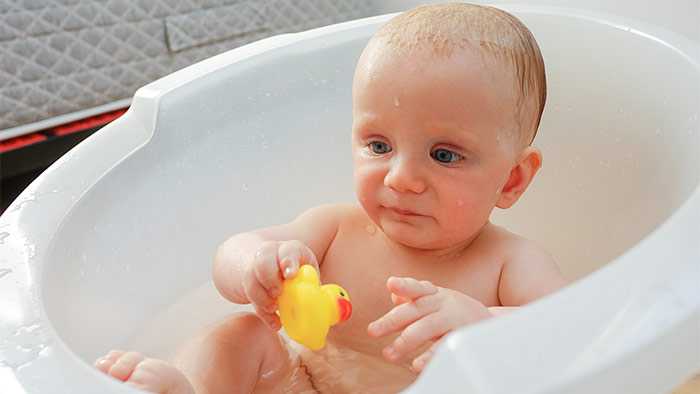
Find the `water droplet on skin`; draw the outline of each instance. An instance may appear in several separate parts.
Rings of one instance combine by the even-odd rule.
[[[394,105],[395,107],[399,107],[400,105],[400,101],[398,97],[394,97]]]
[[[365,228],[367,232],[371,235],[374,235],[376,232],[376,227],[374,225],[370,224],[365,227]]]

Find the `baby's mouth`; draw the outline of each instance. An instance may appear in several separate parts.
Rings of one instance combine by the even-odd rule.
[[[419,216],[425,216],[410,210],[396,207],[383,207],[398,214],[402,216],[414,216],[418,217]]]

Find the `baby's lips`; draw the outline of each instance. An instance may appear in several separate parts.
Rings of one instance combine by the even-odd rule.
[[[352,311],[352,304],[347,300],[339,297],[338,302],[338,306],[340,313],[340,322],[346,321],[347,320],[351,317]]]

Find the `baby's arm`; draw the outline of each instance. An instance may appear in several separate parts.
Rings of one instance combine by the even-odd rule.
[[[292,222],[235,235],[220,245],[214,258],[213,271],[213,281],[222,296],[235,303],[243,304],[252,303],[258,313],[269,326],[277,328],[279,322],[274,312],[276,299],[281,291],[282,276],[290,276],[295,274],[300,264],[311,264],[318,268],[337,232],[343,208],[336,205],[324,205],[309,210],[303,213]]]
[[[508,248],[509,253],[502,269],[499,287],[499,298],[502,308],[489,308],[493,314],[498,314],[514,307],[523,305],[552,293],[566,285],[567,281],[562,275],[553,257],[542,248],[531,241],[523,239],[512,240]]]

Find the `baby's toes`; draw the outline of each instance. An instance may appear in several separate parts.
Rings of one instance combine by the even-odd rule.
[[[108,374],[115,378],[125,382],[129,378],[136,367],[145,357],[141,354],[137,352],[126,352],[121,355],[113,364],[108,370]]]
[[[140,362],[126,382],[142,390],[156,393],[179,394],[190,394],[195,392],[186,377],[179,370],[167,363],[161,360],[148,358]]]
[[[108,373],[109,370],[112,366],[125,352],[120,350],[111,350],[108,354],[97,359],[94,364],[98,369],[104,373]]]

